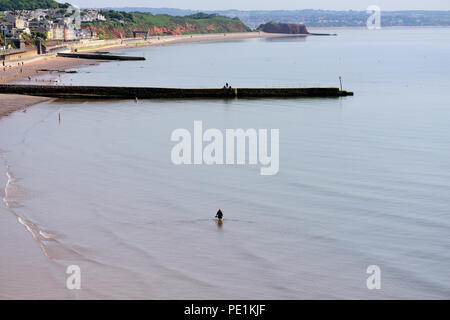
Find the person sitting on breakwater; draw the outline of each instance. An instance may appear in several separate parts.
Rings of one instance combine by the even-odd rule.
[[[220,208],[219,208],[218,212],[217,212],[215,217],[221,222],[223,219],[223,214]]]
[[[224,89],[226,89],[231,90],[232,88],[227,82],[223,88]]]

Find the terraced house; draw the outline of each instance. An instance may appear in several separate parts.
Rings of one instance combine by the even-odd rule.
[[[65,8],[57,8],[53,9],[44,9],[28,10],[6,11],[0,14],[0,47],[4,46],[4,42],[9,42],[10,44],[19,43],[21,39],[33,37],[36,38],[43,38],[44,40],[67,41],[73,41],[83,39],[90,39],[98,37],[96,33],[88,30],[82,30],[80,26],[77,27],[73,22],[74,18],[73,13]],[[84,22],[101,21],[107,20],[98,10],[90,9],[80,11],[80,21]]]

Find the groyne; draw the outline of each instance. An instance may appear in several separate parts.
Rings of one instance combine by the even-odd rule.
[[[353,92],[344,91],[333,87],[299,88],[216,88],[197,89],[177,88],[139,87],[86,86],[44,85],[4,84],[0,86],[0,93],[18,94],[60,98],[104,99],[149,99],[170,98],[175,99],[198,98],[218,99],[225,98],[286,98],[309,97],[331,97],[352,96]]]
[[[135,61],[146,60],[146,58],[144,57],[128,56],[108,55],[103,53],[99,54],[91,53],[93,54],[73,53],[57,53],[57,56],[68,58],[88,59],[101,60],[109,60],[130,61]]]

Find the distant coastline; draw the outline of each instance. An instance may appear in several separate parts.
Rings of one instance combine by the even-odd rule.
[[[353,27],[365,27],[367,19],[371,14],[364,10],[327,10],[313,9],[291,10],[238,10],[234,9],[224,10],[195,10],[172,8],[127,7],[120,8],[109,8],[116,10],[128,12],[136,11],[143,12],[149,12],[153,14],[165,14],[183,16],[203,12],[210,14],[217,14],[229,17],[237,17],[244,23],[251,28],[256,28],[262,24],[269,22],[290,23],[302,23],[308,26],[308,28],[330,28]],[[399,26],[405,27],[422,26],[450,26],[450,10],[403,10],[389,11],[382,8],[382,27]]]
[[[421,29],[446,28],[450,28],[450,26],[444,25],[440,26],[383,26],[380,28],[385,29]],[[367,30],[367,27],[365,26],[358,27],[358,26],[353,27],[347,26],[343,26],[345,27],[308,27],[309,30]]]

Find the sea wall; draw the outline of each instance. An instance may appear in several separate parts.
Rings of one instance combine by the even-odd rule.
[[[122,44],[122,39],[102,40],[90,40],[84,39],[86,40],[70,41],[50,41],[46,44],[47,50],[51,50],[53,48],[57,48],[63,46],[67,48],[68,50],[73,51],[79,49],[84,49],[107,46],[113,46]]]
[[[17,50],[10,53],[8,53],[0,54],[0,61],[4,61],[17,60],[32,57],[36,55],[37,53],[37,49],[35,48],[33,48],[31,49]]]
[[[74,50],[76,49],[80,49],[93,47],[100,46],[98,47],[105,46],[110,46],[119,45],[123,42],[122,41],[121,39],[114,39],[110,40],[81,40],[70,45],[70,49]]]
[[[194,98],[267,98],[312,97],[336,97],[353,95],[353,92],[342,91],[337,88],[239,88],[227,89],[223,88],[197,89],[169,88],[139,87],[116,87],[94,86],[63,86],[41,85],[15,85],[5,84],[0,86],[0,93],[6,93],[30,95],[63,98],[104,99],[134,99],[173,98],[177,99]]]
[[[109,60],[130,61],[135,61],[146,60],[146,58],[145,57],[125,56],[112,55],[102,54],[88,53],[90,54],[76,53],[63,53],[61,52],[56,55],[59,57],[71,58],[84,59],[105,60]]]

